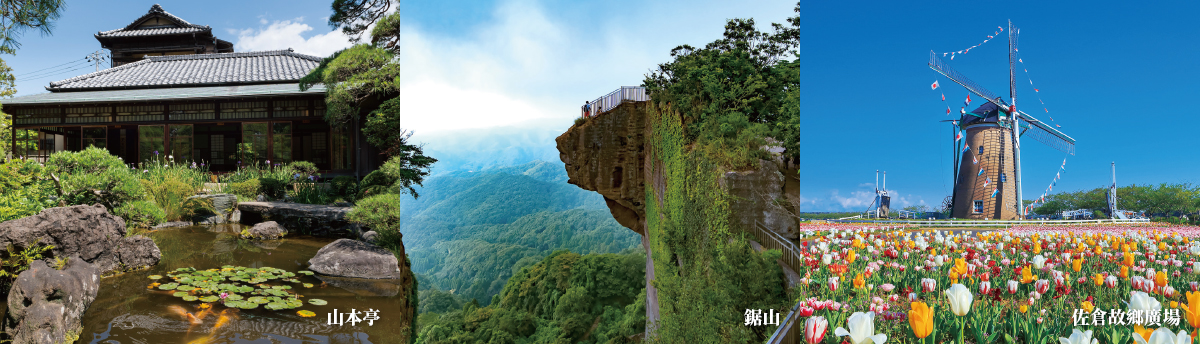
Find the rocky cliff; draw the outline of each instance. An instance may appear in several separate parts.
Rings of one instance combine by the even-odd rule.
[[[622,225],[642,235],[642,243],[646,250],[647,262],[646,274],[648,331],[653,331],[653,324],[659,319],[658,294],[651,282],[655,277],[653,257],[646,233],[646,184],[651,183],[660,202],[666,189],[666,180],[662,164],[653,160],[647,153],[654,143],[645,141],[651,134],[648,130],[648,102],[627,102],[603,114],[575,125],[555,140],[569,177],[568,183],[599,193],[603,196],[614,218]],[[762,160],[757,170],[728,172],[718,180],[721,186],[735,198],[731,205],[733,221],[748,229],[757,222],[791,239],[798,236],[799,220],[797,216],[800,202],[799,195],[798,161],[782,158],[783,148],[767,146],[775,160]]]

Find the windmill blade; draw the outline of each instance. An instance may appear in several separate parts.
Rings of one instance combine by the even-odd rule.
[[[1075,140],[1069,136],[1022,111],[1017,110],[1018,116],[1024,124],[1029,124],[1030,128],[1025,132],[1031,137],[1055,149],[1069,154],[1074,156]]]
[[[1030,125],[1030,129],[1025,132],[1031,137],[1055,149],[1074,155],[1074,139],[1051,127],[1022,111],[1017,110],[1019,118]],[[991,92],[967,78],[953,69],[931,51],[930,60],[928,64],[930,68],[962,86],[971,92],[1000,107],[1005,108],[1008,106],[996,101],[997,96]]]
[[[1007,107],[1007,105],[1000,103],[995,100],[998,96],[967,78],[953,69],[938,57],[935,52],[931,51],[930,60],[928,64],[930,68],[948,78],[952,81],[961,85],[969,91],[998,106],[1003,107]]]

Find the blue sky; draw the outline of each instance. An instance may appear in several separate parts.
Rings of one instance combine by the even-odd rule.
[[[827,1],[804,3],[802,42],[802,195],[805,211],[861,210],[870,201],[875,169],[887,170],[895,205],[938,204],[950,191],[949,130],[943,122],[946,103],[957,109],[967,92],[941,78],[947,102],[928,86],[939,77],[926,67],[929,51],[954,52],[979,43],[1010,18],[1021,29],[1021,54],[1051,114],[1034,110],[1038,101],[1022,72],[1018,71],[1018,99],[1026,111],[1057,124],[1079,141],[1076,156],[1067,157],[1067,172],[1054,190],[1073,190],[1107,185],[1109,161],[1117,161],[1119,183],[1199,182],[1200,154],[1190,147],[1198,117],[1189,115],[1190,102],[1200,90],[1200,27],[1190,24],[1200,2],[933,2]],[[441,169],[473,168],[497,161],[519,163],[529,159],[558,160],[552,139],[569,126],[583,101],[593,99],[623,85],[637,85],[654,66],[669,60],[669,49],[681,44],[702,45],[719,37],[727,18],[755,18],[761,30],[792,15],[793,1],[563,1],[503,0],[495,1],[405,1],[402,5],[403,122],[434,156],[452,157]],[[238,51],[294,48],[299,52],[323,56],[349,45],[344,36],[325,25],[330,1],[160,1],[164,9],[193,23],[213,26],[218,37],[235,43]],[[146,12],[154,2],[127,1],[73,2],[69,4],[52,37],[27,34],[17,56],[3,56],[18,76],[18,96],[41,92],[47,83],[85,73],[90,67],[36,80],[21,79],[23,73],[72,61],[100,48],[92,34],[121,27]],[[952,66],[997,93],[1007,93],[1005,42],[999,38],[949,62]],[[1027,139],[1022,149],[1026,195],[1036,194],[1048,185],[1065,154]]]

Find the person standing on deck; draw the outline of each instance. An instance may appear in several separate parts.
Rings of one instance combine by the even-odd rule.
[[[590,117],[591,113],[590,112],[590,103],[587,101],[585,101],[584,112],[585,117]]]

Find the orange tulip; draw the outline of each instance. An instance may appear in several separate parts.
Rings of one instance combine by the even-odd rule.
[[[1040,254],[1042,250],[1040,242],[1035,242],[1032,249],[1033,254]]]
[[[865,280],[862,274],[861,273],[857,275],[853,281],[854,288],[860,289],[864,287],[865,285]]]
[[[846,259],[848,264],[853,264],[856,258],[856,254],[855,251],[851,250],[847,255]]]
[[[1167,285],[1167,275],[1165,271],[1157,271],[1155,277],[1155,283],[1157,287],[1161,288]]]
[[[1128,279],[1129,277],[1129,267],[1127,266],[1121,266],[1120,275],[1121,279]]]
[[[912,329],[917,338],[922,339],[932,334],[934,322],[933,317],[934,309],[923,302],[911,302],[911,311],[909,314],[909,321]]]
[[[1146,328],[1140,325],[1136,325],[1134,328],[1134,332],[1138,335],[1142,337],[1145,341],[1149,341],[1149,339],[1151,335],[1154,331],[1154,329],[1152,329]]]
[[[1135,257],[1131,252],[1125,252],[1124,255],[1123,265],[1131,267],[1134,265],[1134,261]]]
[[[1080,272],[1082,267],[1082,259],[1076,259],[1072,261],[1072,269],[1076,272]]]
[[[1094,247],[1094,254],[1099,255],[1103,254],[1102,253],[1102,249],[1099,247]]]
[[[1095,274],[1093,277],[1094,282],[1096,286],[1100,286],[1103,284],[1105,277],[1101,274]]]
[[[1026,265],[1022,270],[1022,283],[1030,283],[1036,280],[1032,273],[1032,266],[1031,266]]]
[[[951,282],[951,285],[959,283],[958,282],[959,277],[958,273],[957,273],[952,270],[953,271],[949,272],[948,276]]]

